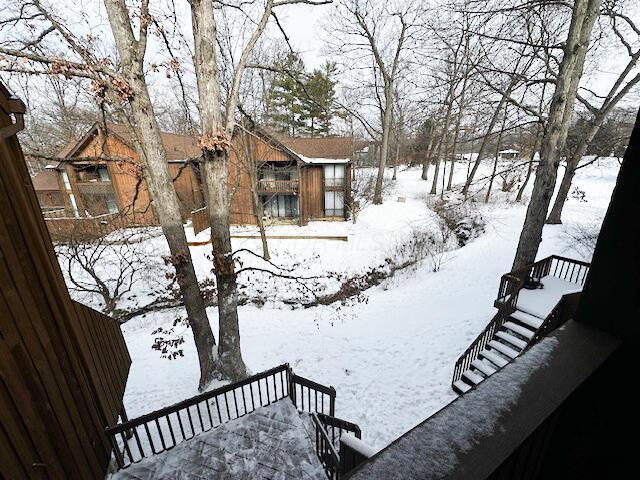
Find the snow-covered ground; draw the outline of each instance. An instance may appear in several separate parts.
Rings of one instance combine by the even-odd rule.
[[[365,292],[369,301],[338,308],[334,306],[294,309],[273,301],[262,307],[248,305],[240,308],[241,343],[245,362],[254,373],[288,361],[299,374],[337,389],[337,416],[357,423],[362,427],[364,439],[378,450],[456,397],[450,387],[453,366],[457,358],[484,327],[494,312],[492,305],[501,275],[510,269],[526,207],[505,202],[497,185],[494,200],[485,206],[480,195],[478,205],[487,223],[485,233],[451,254],[438,273],[426,261]],[[358,223],[315,222],[306,227],[288,226],[271,227],[269,233],[281,235],[347,235],[349,242],[322,240],[270,240],[269,245],[274,261],[286,264],[299,261],[315,275],[324,271],[357,272],[380,263],[391,249],[415,230],[433,222],[435,214],[426,206],[425,194],[431,183],[420,180],[420,169],[399,170],[395,188],[381,206],[370,206],[359,216]],[[194,345],[188,331],[184,348],[185,356],[171,361],[162,358],[151,348],[154,328],[169,326],[180,312],[173,310],[153,313],[130,320],[122,327],[133,361],[124,400],[130,418],[195,395],[199,374]],[[577,257],[577,253],[569,249],[565,229],[576,224],[598,224],[604,216],[618,171],[618,162],[610,158],[580,170],[574,183],[585,195],[571,195],[564,212],[565,225],[546,227],[539,257],[554,253]],[[192,247],[199,276],[210,275],[209,247]],[[258,240],[234,239],[233,247],[261,252]],[[208,310],[213,330],[217,334],[217,313],[215,307]],[[463,182],[466,166],[460,165],[455,180]],[[246,233],[254,229],[237,227],[233,233]],[[207,232],[202,232],[196,239],[207,239]],[[406,197],[406,202],[397,201],[399,196]]]

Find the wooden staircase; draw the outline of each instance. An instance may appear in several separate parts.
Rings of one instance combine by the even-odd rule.
[[[492,339],[488,341],[486,347],[478,352],[478,357],[471,361],[470,368],[464,371],[460,379],[453,382],[452,386],[455,391],[460,394],[464,393],[490,376],[521,354],[535,337],[545,319],[527,313],[516,309],[495,333]]]
[[[508,364],[534,344],[567,320],[573,315],[581,287],[584,283],[589,267],[588,263],[557,256],[551,256],[522,269],[503,275],[497,300],[494,302],[499,311],[484,330],[456,362],[452,384],[453,390],[459,394],[464,394]],[[534,294],[528,293],[528,303],[518,301],[521,290],[528,279],[541,280],[548,283],[548,289],[556,288],[557,301],[552,306],[533,308],[529,306]],[[554,292],[544,291],[548,304],[549,298],[555,301]]]

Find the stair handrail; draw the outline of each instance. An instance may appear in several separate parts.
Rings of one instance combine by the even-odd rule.
[[[485,328],[458,359],[454,367],[452,385],[462,378],[463,373],[470,368],[472,362],[478,358],[479,354],[493,338],[495,334],[499,329],[507,320],[512,312],[511,309],[505,306],[500,308],[493,318]]]
[[[537,343],[556,329],[565,323],[568,319],[572,317],[575,312],[578,300],[581,294],[581,292],[572,293],[563,295],[548,316],[544,320],[542,324],[531,339],[529,340],[525,349],[526,350]]]
[[[323,467],[327,476],[331,480],[337,480],[340,476],[340,457],[322,422],[316,413],[312,413],[311,415],[315,433],[315,450],[319,460]]]
[[[519,293],[528,279],[538,279],[550,275],[574,283],[584,285],[591,263],[557,255],[552,255],[529,265],[502,275],[497,299],[494,304],[498,311],[491,321],[459,358],[455,363],[452,384],[461,379],[464,372],[470,368],[472,362],[478,358],[479,354],[516,309]],[[526,342],[528,348],[559,326],[557,316],[561,313],[566,294],[560,300],[541,325],[532,339]]]
[[[469,369],[472,362],[478,358],[479,354],[493,338],[495,334],[509,318],[516,309],[518,296],[526,281],[531,277],[540,278],[548,274],[553,257],[551,256],[529,265],[502,275],[497,298],[494,304],[498,311],[485,328],[457,360],[454,369],[452,385],[462,378],[462,374]]]

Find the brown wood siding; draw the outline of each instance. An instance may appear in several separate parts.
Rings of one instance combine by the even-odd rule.
[[[169,172],[174,181],[174,185],[180,204],[180,208],[183,219],[189,218],[192,211],[197,209],[203,206],[199,182],[193,167],[184,163],[179,163],[173,162],[169,164]]]
[[[65,204],[64,204],[62,192],[57,190],[53,191],[38,191],[37,196],[40,206],[47,209],[56,208],[64,208]]]
[[[122,397],[130,363],[130,359],[118,324],[113,320],[85,307],[79,307],[71,301],[50,241],[19,145],[14,134],[6,139],[0,135],[0,278],[2,285],[0,295],[0,478],[104,479],[110,456],[110,446],[103,430],[108,425],[114,423],[122,406]],[[0,83],[0,129],[11,124],[10,110],[18,106],[7,101],[4,88]],[[103,382],[110,382],[108,389]]]
[[[235,151],[233,148],[229,157],[228,189],[231,196],[230,209],[230,222],[233,224],[256,224],[253,206],[251,188],[251,180],[248,168],[250,168]]]
[[[301,169],[301,196],[303,223],[306,223],[310,220],[324,218],[324,205],[323,170],[323,166],[306,166]]]

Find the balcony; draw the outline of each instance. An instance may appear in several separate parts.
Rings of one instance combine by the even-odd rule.
[[[299,180],[278,180],[262,179],[258,181],[258,193],[297,193],[299,190]]]
[[[112,183],[109,181],[97,181],[80,181],[76,184],[78,189],[81,193],[90,194],[112,194],[113,192]]]

